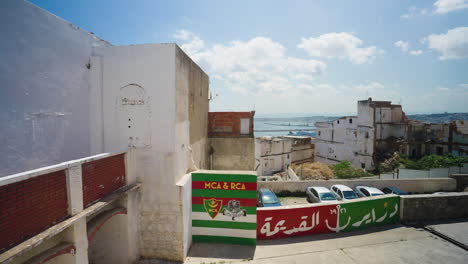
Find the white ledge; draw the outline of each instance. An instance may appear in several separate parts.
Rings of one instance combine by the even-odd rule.
[[[129,149],[119,151],[99,154],[96,155],[74,160],[61,163],[32,170],[11,175],[0,178],[0,186],[2,186],[22,181],[39,176],[46,174],[55,172],[67,169],[71,167],[75,166],[92,161],[101,159],[121,154],[126,153]]]

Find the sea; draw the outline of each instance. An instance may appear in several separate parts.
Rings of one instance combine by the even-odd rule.
[[[254,137],[271,136],[302,135],[315,137],[315,122],[331,122],[341,116],[289,116],[287,117],[255,117],[254,122]],[[446,123],[455,120],[468,120],[468,113],[443,113],[441,114],[423,114],[407,115],[411,119],[423,122],[436,123]]]
[[[335,117],[314,116],[312,117],[308,117],[266,118],[254,118],[254,137],[271,136],[284,136],[288,135],[305,136],[315,136],[315,122],[328,122],[337,118]]]

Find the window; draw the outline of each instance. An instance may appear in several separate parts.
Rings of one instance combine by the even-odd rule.
[[[321,136],[321,131],[318,131],[318,136]]]
[[[250,119],[246,118],[241,118],[240,121],[240,134],[243,135],[249,135],[250,133]]]
[[[369,138],[369,132],[366,132],[365,134],[365,138]]]
[[[365,163],[361,163],[361,168],[364,169],[365,169]]]
[[[352,119],[349,119],[349,123],[352,124]]]

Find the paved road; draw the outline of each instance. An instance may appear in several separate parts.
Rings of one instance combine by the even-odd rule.
[[[338,263],[342,264],[353,263],[365,264],[386,263],[396,264],[401,263],[468,263],[468,252],[424,230],[396,225],[384,228],[371,228],[364,231],[335,234],[328,234],[278,240],[258,241],[257,247],[215,244],[194,244],[185,263],[294,263]],[[457,230],[464,229],[465,235],[467,231],[467,222],[449,224],[439,227],[459,235]],[[466,240],[466,236],[460,235]]]
[[[431,223],[428,227],[449,237],[450,238],[455,240],[465,245],[466,246],[468,246],[468,219],[463,219],[462,221],[458,220],[454,221],[443,222],[439,222]]]

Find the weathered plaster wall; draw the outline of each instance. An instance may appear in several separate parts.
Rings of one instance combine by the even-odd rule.
[[[292,149],[293,139],[289,138],[277,138],[264,137],[260,138],[255,138],[255,145],[256,153],[255,160],[259,162],[256,168],[257,174],[261,176],[266,175],[271,175],[276,172],[285,171],[291,163],[292,155]]]
[[[56,16],[23,0],[2,0],[0,4],[0,30],[2,37],[0,44],[0,78],[2,85],[0,92],[0,140],[3,146],[0,150],[0,177],[7,175],[92,155],[89,144],[89,89],[89,71],[87,67],[93,47],[110,46],[110,44]]]
[[[88,233],[91,232],[96,231],[92,241],[89,242],[88,251],[89,263],[112,264],[124,264],[129,263],[128,248],[127,242],[128,240],[128,233],[126,232],[127,222],[127,214],[117,214],[103,223],[97,223],[102,224],[97,231],[89,224],[93,224],[93,219],[88,224]],[[106,219],[96,219],[99,221],[103,221]],[[104,215],[105,218],[110,216]]]
[[[182,226],[183,234],[183,250],[184,256],[187,256],[191,245],[192,245],[192,228],[191,230],[192,222],[192,182],[191,173],[187,173],[177,184],[179,190],[178,192],[181,198],[182,203],[181,204],[183,215],[183,228]]]
[[[175,46],[176,71],[177,111],[177,122],[189,122],[189,143],[191,147],[193,161],[198,169],[205,169],[208,165],[208,153],[209,149],[207,144],[208,124],[208,119],[209,103],[208,99],[209,93],[209,79],[207,74],[195,63],[177,46]]]
[[[97,113],[102,106],[103,116],[93,116],[94,125],[91,130],[95,138],[94,146],[100,151],[105,151],[122,148],[131,145],[136,147],[135,156],[135,169],[138,180],[142,182],[140,213],[140,253],[143,258],[156,258],[176,260],[184,260],[184,238],[182,197],[176,184],[194,165],[202,167],[206,160],[205,132],[206,128],[196,122],[203,119],[202,112],[206,110],[207,104],[198,108],[194,107],[190,116],[190,92],[203,91],[198,101],[207,94],[207,80],[199,68],[194,66],[192,61],[185,57],[175,44],[149,44],[95,49],[92,64],[94,70],[92,75],[94,108]],[[196,133],[191,142],[190,133],[191,129]]]
[[[401,196],[401,213],[400,213],[402,222],[406,223],[423,222],[445,219],[452,219],[468,217],[468,208],[466,205],[468,202],[468,193],[449,193],[445,194],[409,195]]]
[[[210,144],[213,151],[211,169],[216,170],[254,170],[255,162],[255,139],[250,137],[236,138],[210,138]]]
[[[359,120],[362,117],[351,116],[343,117],[333,121],[332,123],[317,123],[317,136],[315,146],[315,160],[329,164],[334,164],[344,160],[350,161],[355,166],[361,168],[372,169],[374,165],[372,160],[373,148],[373,141],[374,135],[373,130],[370,126],[366,125],[369,121],[369,116],[371,112],[366,104],[361,104],[361,100],[358,104],[358,113],[363,113],[364,117],[364,121]]]

